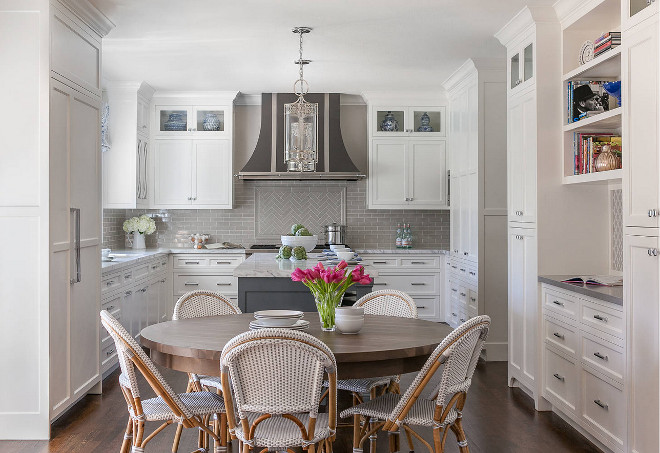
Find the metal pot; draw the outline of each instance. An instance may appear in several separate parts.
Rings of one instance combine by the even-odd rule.
[[[324,226],[324,233],[327,239],[327,244],[334,245],[345,244],[346,238],[346,226],[335,223]]]

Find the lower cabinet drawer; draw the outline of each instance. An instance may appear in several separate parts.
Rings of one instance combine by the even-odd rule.
[[[578,313],[578,302],[576,297],[548,289],[544,289],[543,294],[543,307],[547,310],[555,312],[568,317],[577,321]]]
[[[614,345],[607,345],[605,341],[587,334],[583,333],[581,340],[581,357],[582,361],[615,379],[622,382],[625,365],[623,350],[618,348]]]
[[[111,291],[119,287],[122,283],[120,274],[113,274],[115,275],[104,276],[102,277],[101,288],[101,293],[106,293]]]
[[[209,257],[208,262],[209,266],[215,268],[223,268],[227,267],[234,268],[241,264],[244,260],[244,256],[221,256],[219,257]]]
[[[370,257],[363,257],[363,264],[372,266],[378,269],[383,268],[392,268],[397,267],[397,259],[389,257],[388,258]]]
[[[584,300],[582,303],[582,311],[581,322],[599,330],[610,334],[620,338],[624,338],[625,325],[622,312],[618,312],[612,309]]]
[[[576,328],[560,322],[548,317],[544,317],[544,330],[545,342],[551,344],[574,357],[577,357],[578,339],[578,334]]]
[[[393,289],[403,291],[410,294],[437,294],[439,290],[439,283],[438,285],[439,274],[428,274],[406,275],[384,275],[380,272],[376,280],[375,289]]]
[[[438,317],[439,297],[420,297],[418,296],[413,298],[417,307],[418,317],[423,319],[425,318],[430,319],[434,319]]]
[[[598,437],[602,437],[606,440],[622,448],[626,429],[627,411],[623,391],[583,368],[581,372],[582,402],[582,419],[593,428]]]
[[[109,367],[114,364],[117,360],[117,353],[116,348],[114,342],[111,342],[110,344],[101,349],[100,357],[101,363],[101,368],[103,372]]]
[[[214,275],[192,274],[175,274],[173,287],[174,293],[179,295],[190,291],[197,290],[217,291],[223,293],[238,293],[238,283],[237,279],[231,275]]]
[[[133,275],[133,280],[137,280],[149,274],[151,265],[145,264],[140,266],[133,268],[132,277]]]
[[[121,293],[114,296],[115,297],[110,297],[106,299],[101,302],[101,310],[106,310],[111,313],[118,309],[121,305],[122,297]]]
[[[208,267],[208,260],[206,257],[194,256],[175,256],[173,260],[174,268],[191,268]]]
[[[570,411],[575,412],[577,403],[578,388],[577,369],[576,364],[558,354],[547,346],[544,351],[545,361],[545,365],[544,386],[543,391],[544,397],[552,403],[561,407],[565,410],[567,407]]]
[[[478,312],[478,294],[476,291],[472,290],[468,290],[468,296],[467,303],[469,312],[474,314],[471,317],[476,315]]]
[[[414,267],[437,268],[440,266],[440,257],[426,257],[422,258],[401,258],[401,267]]]

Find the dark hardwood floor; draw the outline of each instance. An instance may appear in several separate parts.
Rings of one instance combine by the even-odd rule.
[[[468,396],[464,414],[464,424],[471,453],[585,452],[592,453],[601,451],[552,412],[536,412],[530,399],[520,390],[507,388],[507,366],[505,362],[480,363],[477,369]],[[126,405],[119,388],[115,371],[104,383],[104,392],[102,396],[87,396],[63,417],[53,425],[51,441],[0,441],[0,453],[82,452],[117,453],[120,447],[127,418]],[[169,428],[154,438],[147,447],[146,452],[169,452],[174,434],[174,428]],[[334,450],[339,453],[352,451],[350,429],[341,429]],[[176,390],[184,391],[186,382],[186,374],[163,370],[164,375]],[[196,432],[185,429],[179,452],[189,452],[196,448]],[[387,452],[387,440],[385,435],[380,435],[377,452]],[[446,452],[458,452],[458,448],[450,433]],[[413,375],[405,375],[402,379],[402,390],[411,382]],[[418,430],[426,440],[431,440],[431,430]],[[415,447],[418,453],[426,452],[425,448],[420,444]],[[145,398],[147,388],[145,383],[141,388]],[[402,451],[407,451],[403,438]]]

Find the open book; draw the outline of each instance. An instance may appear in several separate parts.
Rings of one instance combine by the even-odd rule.
[[[590,276],[578,276],[561,281],[567,283],[585,284],[589,285],[610,286],[623,286],[623,281],[622,277],[617,276],[603,275],[594,275]]]

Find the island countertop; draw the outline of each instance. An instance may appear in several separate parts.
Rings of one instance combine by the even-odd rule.
[[[286,259],[276,260],[277,253],[261,253],[252,255],[234,269],[233,277],[245,277],[249,278],[266,277],[280,277],[289,278],[291,274],[296,268],[307,269],[315,267],[323,255],[310,253],[307,260],[299,261],[293,261]],[[378,273],[375,268],[368,265],[363,265],[366,273],[373,277],[377,277]],[[349,265],[349,269],[353,269],[356,265]]]
[[[623,286],[617,286],[613,287],[592,285],[566,283],[562,281],[575,276],[576,275],[542,275],[538,277],[539,282],[555,286],[562,289],[574,292],[597,299],[612,303],[618,305],[623,305]]]

